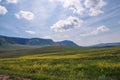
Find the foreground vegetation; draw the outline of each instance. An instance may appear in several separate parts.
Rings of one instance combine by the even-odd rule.
[[[0,74],[4,74],[11,75],[14,80],[16,76],[22,77],[25,77],[30,78],[34,80],[120,80],[120,47],[99,48],[86,48],[68,47],[64,47],[60,46],[58,47],[46,47],[38,49],[22,50],[4,51],[0,51]]]

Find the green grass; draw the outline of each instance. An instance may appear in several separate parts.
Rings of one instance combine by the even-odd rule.
[[[52,47],[46,47],[34,49],[19,50],[1,51],[0,54],[0,74],[7,74],[13,76],[26,77],[30,78],[34,80],[120,80],[120,47],[99,48],[86,48],[70,47],[54,46]]]

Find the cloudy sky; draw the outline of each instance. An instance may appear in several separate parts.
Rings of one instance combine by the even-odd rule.
[[[31,38],[35,37],[42,38],[49,38],[54,40],[55,41],[67,40],[71,40],[83,46],[93,45],[93,44],[109,42],[120,42],[120,0],[0,0],[0,35],[12,36],[17,37],[24,37]]]

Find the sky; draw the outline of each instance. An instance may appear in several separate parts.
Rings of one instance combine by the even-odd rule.
[[[96,44],[103,43],[120,42],[120,0],[0,0],[0,35],[10,36],[14,37],[33,38],[39,38],[52,39],[55,41],[70,40],[82,46],[87,46]]]

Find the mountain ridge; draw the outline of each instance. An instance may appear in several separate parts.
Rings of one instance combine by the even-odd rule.
[[[91,46],[94,47],[109,47],[116,46],[120,46],[120,42],[112,42],[110,43],[101,43],[93,45]]]
[[[10,44],[12,44],[10,45],[15,44],[25,45],[36,46],[80,46],[78,45],[72,41],[68,40],[60,41],[56,42],[51,39],[35,38],[27,38],[15,37],[11,37],[0,35],[0,46],[7,44],[5,45]]]
[[[37,47],[52,46],[72,46],[83,47],[85,46],[80,46],[72,41],[68,40],[58,41],[56,42],[51,39],[37,38],[26,38],[16,37],[12,37],[0,35],[0,47],[5,46],[5,47],[9,45],[10,48],[11,46],[11,45],[15,47],[16,45],[21,47],[28,46],[26,47],[30,46],[28,47],[35,46],[36,47],[37,45]],[[101,43],[89,46],[86,47],[107,47],[116,46],[120,46],[120,42],[112,42],[110,43]]]

